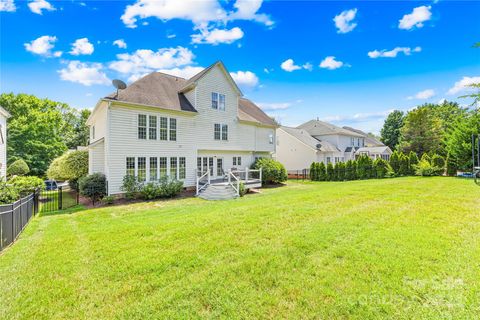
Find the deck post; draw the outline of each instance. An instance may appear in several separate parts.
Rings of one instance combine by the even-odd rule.
[[[260,170],[259,173],[259,177],[261,185],[262,183],[262,168],[258,169]]]
[[[232,183],[231,182],[231,169],[229,169],[228,172],[228,184]]]
[[[247,166],[245,172],[246,172],[245,177],[245,183],[249,183],[248,182],[249,169]]]
[[[208,184],[212,183],[211,182],[211,180],[210,169],[206,169],[208,170]]]

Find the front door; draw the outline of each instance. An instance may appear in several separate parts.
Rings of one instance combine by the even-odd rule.
[[[211,178],[215,179],[219,178],[223,178],[225,172],[224,171],[224,163],[223,158],[211,157],[198,157],[197,160],[197,171],[199,176],[200,176],[204,174],[208,171],[210,171],[210,174]]]

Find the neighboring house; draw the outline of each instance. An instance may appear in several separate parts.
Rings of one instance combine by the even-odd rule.
[[[4,108],[0,107],[0,180],[2,179],[6,179],[7,159],[7,120],[10,116],[10,115]]]
[[[326,164],[331,163],[344,162],[355,158],[364,153],[373,159],[380,158],[388,160],[392,152],[389,147],[384,145],[376,139],[359,130],[348,127],[340,127],[318,120],[311,120],[295,128],[285,127],[283,126],[277,129],[277,143],[275,157],[277,160],[284,164],[287,170],[300,170],[309,168],[312,162],[322,162]]]
[[[127,175],[134,175],[143,181],[155,181],[164,175],[183,181],[185,187],[197,186],[197,178],[208,171],[212,180],[225,178],[225,173],[232,169],[246,169],[259,157],[270,157],[275,150],[275,122],[251,101],[243,98],[241,92],[221,61],[216,62],[190,79],[186,79],[158,72],[151,73],[131,84],[125,89],[101,99],[97,104],[87,122],[90,129],[89,162],[89,173],[101,172],[105,174],[108,182],[108,195],[121,193],[122,179]]]

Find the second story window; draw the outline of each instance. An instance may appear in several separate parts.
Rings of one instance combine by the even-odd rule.
[[[93,124],[92,129],[92,135],[91,140],[93,141],[95,138],[95,127]],[[1,130],[1,126],[0,128]]]
[[[212,108],[214,109],[218,109],[218,101],[219,97],[218,93],[212,92]]]
[[[269,144],[273,144],[274,142],[274,138],[273,134],[269,134]]]
[[[351,146],[354,146],[355,140],[355,138],[351,137]]]
[[[157,117],[155,116],[149,116],[149,139],[152,140],[156,140],[157,138]]]
[[[167,140],[168,138],[168,118],[164,117],[160,117],[160,140]]]
[[[176,141],[177,133],[177,123],[176,119],[172,118],[170,118],[170,129],[169,131],[170,135],[169,140],[172,141]]]
[[[223,110],[224,112],[225,108],[225,95],[214,92],[212,92],[212,109]]]
[[[139,114],[138,117],[138,139],[146,139],[147,137],[147,117],[148,116]]]
[[[221,125],[219,124],[214,124],[214,139],[216,140],[220,140],[221,138]]]
[[[224,124],[222,126],[222,140],[226,140],[224,141],[228,140],[228,125]]]

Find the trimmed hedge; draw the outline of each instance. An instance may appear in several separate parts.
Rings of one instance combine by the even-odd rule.
[[[273,184],[285,182],[287,179],[287,172],[284,166],[279,162],[269,158],[258,158],[252,166],[252,169],[262,169],[262,183],[273,183]]]

